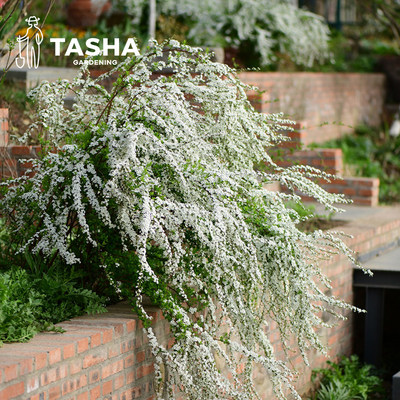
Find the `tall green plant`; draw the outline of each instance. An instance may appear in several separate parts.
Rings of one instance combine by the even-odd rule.
[[[52,330],[60,332],[60,328],[55,327],[54,323],[60,322],[85,313],[97,313],[105,311],[104,300],[90,290],[81,288],[77,285],[76,276],[73,272],[59,271],[53,271],[49,273],[36,274],[20,268],[13,267],[6,272],[0,271],[0,346],[5,342],[21,342],[29,340],[36,334],[44,330]]]
[[[63,262],[94,277],[105,276],[121,296],[128,297],[144,324],[155,357],[158,398],[174,398],[180,390],[190,399],[252,399],[258,396],[253,380],[253,369],[259,365],[273,383],[278,397],[283,399],[286,386],[299,398],[291,384],[293,375],[288,365],[276,358],[267,332],[268,320],[277,322],[285,348],[287,338],[292,334],[303,357],[310,346],[325,351],[315,329],[325,323],[318,316],[324,306],[350,309],[349,305],[324,293],[329,284],[318,264],[332,252],[352,253],[330,232],[303,233],[296,228],[296,211],[285,206],[288,200],[300,201],[297,196],[263,190],[263,183],[277,180],[291,189],[298,188],[334,210],[334,201],[344,201],[342,196],[328,194],[310,179],[324,175],[311,167],[295,166],[284,170],[273,163],[265,150],[282,139],[279,133],[289,123],[279,115],[263,115],[254,110],[247,98],[246,91],[254,88],[244,85],[227,66],[211,62],[207,53],[172,41],[166,46],[154,44],[143,56],[126,60],[110,73],[120,74],[110,94],[100,84],[103,77],[93,80],[84,68],[75,81],[44,82],[32,93],[38,104],[37,120],[27,134],[38,133],[45,141],[41,157],[34,162],[34,177],[17,179],[3,185],[2,211],[21,251],[36,254],[50,270],[55,263]],[[169,350],[159,342],[143,303],[145,296],[161,309],[170,324],[175,343]],[[70,89],[77,94],[72,110],[65,108],[63,99]],[[253,166],[262,162],[270,166],[269,172],[254,171]],[[161,370],[164,363],[169,379],[164,386]]]
[[[316,396],[317,400],[339,399],[350,400],[354,399],[367,400],[371,394],[383,392],[382,383],[382,379],[375,375],[373,370],[373,366],[366,364],[362,364],[356,354],[349,357],[342,357],[338,363],[328,361],[329,368],[314,370],[314,376],[319,374],[322,384]]]

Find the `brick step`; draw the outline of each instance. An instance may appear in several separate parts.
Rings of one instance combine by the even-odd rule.
[[[16,83],[18,86],[23,88],[27,91],[31,90],[43,81],[54,82],[60,79],[66,79],[72,81],[77,75],[79,69],[72,68],[50,67],[44,67],[40,66],[36,69],[20,68],[13,66],[7,73],[5,77],[6,81],[10,81]]]
[[[342,177],[343,173],[343,162],[341,149],[322,149],[306,150],[296,151],[292,153],[285,150],[281,158],[276,161],[279,166],[284,167],[289,167],[295,165],[306,165],[311,166],[329,174],[337,175],[338,179],[333,179],[329,182],[325,180],[320,183],[323,188],[330,193],[340,194],[344,194],[357,205],[374,206],[378,205],[379,197],[379,178],[351,177]],[[296,192],[306,201],[314,201],[314,199],[306,196],[300,192]],[[280,190],[286,191],[284,187]]]

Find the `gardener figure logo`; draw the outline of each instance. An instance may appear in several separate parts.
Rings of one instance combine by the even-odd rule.
[[[40,19],[34,16],[30,16],[26,21],[29,26],[24,36],[18,36],[17,41],[19,45],[19,53],[16,59],[16,64],[18,68],[22,68],[26,65],[28,69],[34,68],[37,69],[39,65],[40,59],[40,46],[43,40],[43,34],[41,30],[38,25]],[[26,55],[24,56],[22,55],[22,51],[26,48]]]

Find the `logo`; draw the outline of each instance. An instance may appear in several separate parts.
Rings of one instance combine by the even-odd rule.
[[[73,38],[69,42],[64,56],[70,56],[73,54],[83,57],[84,56],[108,56],[110,52],[115,56],[126,56],[132,54],[139,57],[140,53],[133,38],[128,38],[124,45],[122,52],[120,52],[120,39],[116,38],[111,42],[108,38],[104,38],[102,42],[97,38],[90,38],[86,40],[84,49],[83,50],[77,38]],[[117,60],[94,60],[74,60],[74,65],[90,64],[101,65],[108,64],[117,65]],[[54,43],[55,56],[61,56],[61,44],[66,42],[66,38],[51,38],[49,42]]]
[[[43,40],[43,34],[41,30],[38,25],[40,19],[34,16],[30,16],[26,21],[29,26],[24,36],[18,35],[17,40],[19,48],[19,53],[15,61],[18,68],[22,68],[26,65],[28,69],[34,68],[37,69],[39,65],[40,59],[40,46]],[[23,50],[26,50],[24,57]]]
[[[134,38],[128,38],[125,43],[120,43],[119,37],[112,40],[105,38],[101,40],[97,38],[88,38],[85,43],[82,50],[81,44],[77,38],[73,38],[68,42],[63,38],[50,38],[50,43],[54,44],[54,55],[57,57],[61,56],[61,48],[62,44],[67,47],[63,55],[67,57],[71,56],[79,56],[84,58],[80,60],[73,60],[73,65],[81,65],[85,64],[94,65],[116,65],[118,60],[100,59],[93,59],[92,56],[108,56],[112,54],[115,56],[127,56],[131,55],[140,56],[140,53],[138,49]],[[19,48],[19,52],[15,61],[18,68],[38,68],[40,60],[40,46],[43,41],[44,36],[42,31],[38,26],[40,18],[31,15],[26,21],[29,27],[23,36],[18,35],[17,40]],[[122,46],[122,52],[119,50]]]

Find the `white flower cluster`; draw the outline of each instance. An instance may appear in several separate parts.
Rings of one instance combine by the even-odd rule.
[[[288,55],[297,64],[308,66],[312,66],[315,61],[321,61],[329,58],[328,40],[329,36],[329,29],[322,17],[295,6],[291,0],[179,0],[163,0],[158,3],[158,12],[167,15],[180,16],[191,19],[189,36],[197,45],[218,46],[223,42],[229,46],[238,46],[242,43],[255,44],[255,50],[259,53],[262,66],[276,61],[276,52]],[[144,10],[148,5],[148,0],[125,0],[126,8],[129,14],[134,18],[133,27],[137,26]]]
[[[264,190],[262,184],[276,180],[314,196],[329,208],[343,197],[326,193],[306,176],[319,176],[319,172],[307,167],[278,168],[269,157],[265,149],[281,140],[279,131],[290,122],[277,115],[263,115],[253,109],[246,97],[247,86],[241,83],[227,66],[211,62],[206,53],[172,41],[165,47],[156,44],[140,57],[127,60],[110,73],[120,72],[111,94],[100,85],[101,77],[93,81],[84,68],[74,82],[42,83],[33,94],[38,103],[38,120],[31,128],[47,139],[47,151],[34,163],[35,177],[14,180],[2,201],[3,213],[9,215],[18,233],[28,235],[20,249],[41,254],[49,263],[57,256],[67,263],[80,265],[84,252],[91,251],[102,260],[98,268],[133,271],[130,286],[142,319],[147,317],[141,300],[145,294],[164,311],[175,337],[175,344],[169,351],[161,345],[151,329],[147,330],[157,364],[157,376],[160,382],[167,377],[159,393],[159,399],[174,398],[176,391],[183,391],[189,399],[252,399],[258,397],[252,379],[254,366],[264,367],[266,377],[273,381],[278,398],[284,398],[284,389],[291,386],[292,373],[285,363],[276,359],[268,336],[267,321],[277,321],[283,340],[293,334],[303,357],[310,346],[323,350],[315,328],[325,325],[319,316],[323,306],[349,308],[347,304],[324,294],[324,287],[330,286],[317,265],[330,251],[350,253],[343,243],[332,235],[319,232],[307,234],[297,230],[295,212],[285,206],[285,201],[299,197]],[[69,88],[76,92],[76,102],[71,110],[64,107],[63,98]],[[112,241],[121,250],[108,265],[106,255],[109,250],[103,243]],[[267,163],[273,172],[255,172],[254,164]],[[127,265],[126,254],[134,254],[137,266]],[[165,66],[174,71],[162,76],[158,71]],[[127,294],[125,283],[118,282],[118,291]],[[111,232],[108,238],[98,239],[103,232]],[[168,52],[167,61],[161,61],[163,52]],[[156,249],[161,254],[158,262],[154,256]],[[76,247],[78,241],[84,241],[84,246]]]

